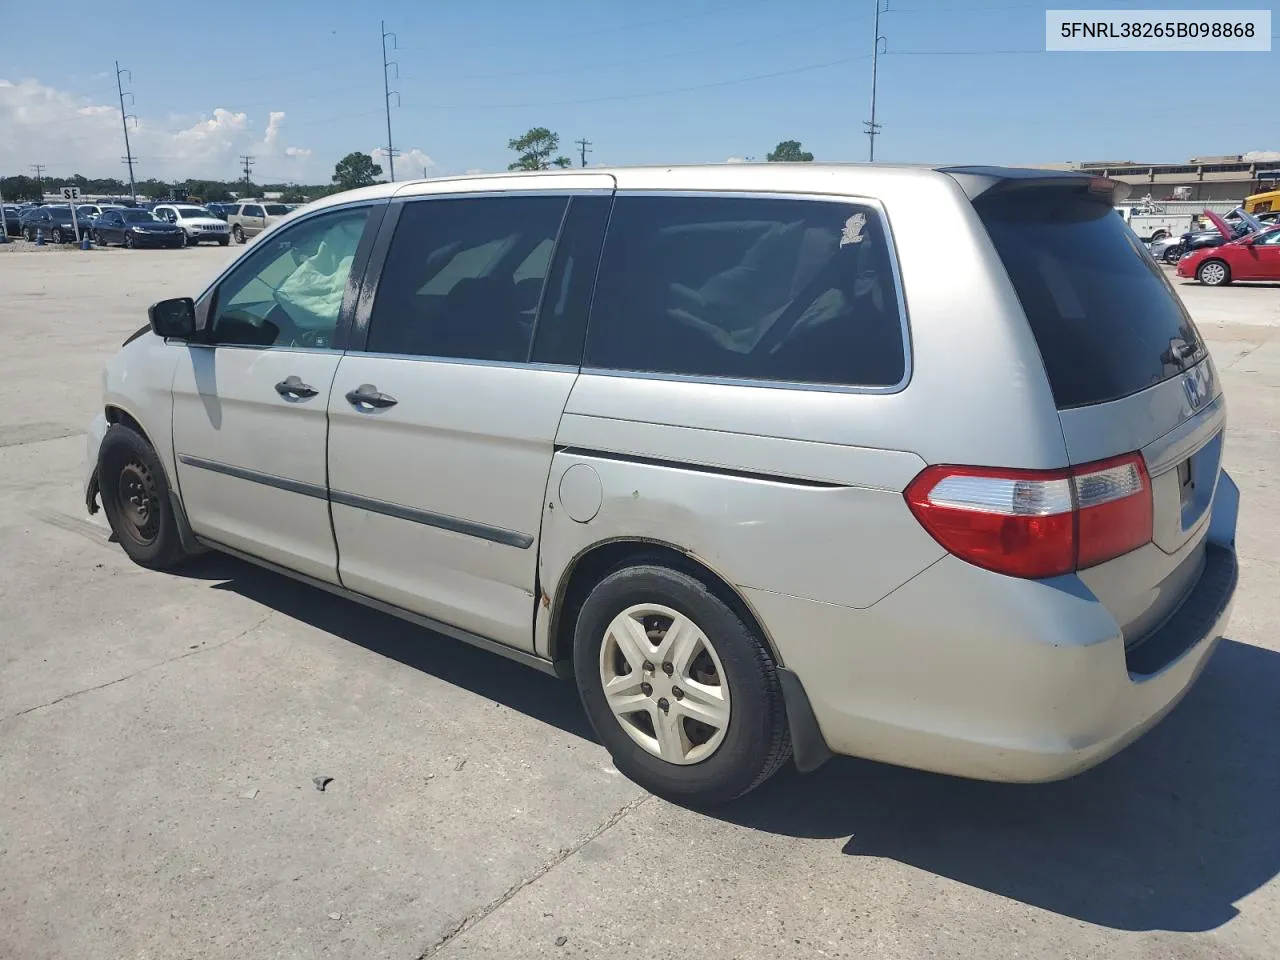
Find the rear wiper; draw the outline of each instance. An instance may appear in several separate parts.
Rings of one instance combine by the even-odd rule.
[[[1161,358],[1164,363],[1173,365],[1182,370],[1186,369],[1189,361],[1196,357],[1200,351],[1199,344],[1187,342],[1184,338],[1176,337],[1171,339],[1169,348]]]

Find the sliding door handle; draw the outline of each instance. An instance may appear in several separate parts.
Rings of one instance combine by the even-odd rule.
[[[375,385],[369,384],[362,385],[346,393],[346,399],[354,406],[358,408],[368,407],[377,408],[386,408],[396,405],[398,401],[393,397],[378,391]]]
[[[275,389],[282,397],[309,398],[317,395],[319,391],[310,385],[305,383],[296,375],[291,375],[275,385]]]

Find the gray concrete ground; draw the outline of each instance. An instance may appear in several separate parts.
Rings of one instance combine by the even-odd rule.
[[[650,798],[619,776],[591,737],[570,686],[229,559],[212,558],[177,576],[133,567],[81,505],[82,430],[97,406],[101,362],[141,323],[148,300],[195,291],[234,250],[12,254],[0,258],[0,832],[0,958],[95,958],[744,957],[964,957],[1273,958],[1280,953],[1280,526],[1280,291],[1276,287],[1180,288],[1204,328],[1231,396],[1228,465],[1244,491],[1239,540],[1244,569],[1231,635],[1189,698],[1154,732],[1104,766],[1065,784],[1015,787],[962,781],[852,760],[836,760],[807,778],[787,772],[741,803],[709,817]],[[311,780],[333,777],[324,793]]]

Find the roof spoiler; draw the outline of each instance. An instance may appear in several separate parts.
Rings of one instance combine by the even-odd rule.
[[[976,166],[948,166],[935,169],[954,178],[971,201],[983,195],[1029,189],[1075,189],[1112,204],[1123,201],[1129,196],[1130,186],[1118,181],[1078,171],[1059,171],[1035,169]]]

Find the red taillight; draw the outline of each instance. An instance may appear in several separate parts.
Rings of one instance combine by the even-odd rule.
[[[975,565],[1016,577],[1041,578],[1064,574],[1109,560],[1149,542],[1152,537],[1152,499],[1149,478],[1140,453],[1061,470],[1041,471],[941,465],[924,469],[907,488],[904,495],[914,515],[930,534],[951,553]]]

